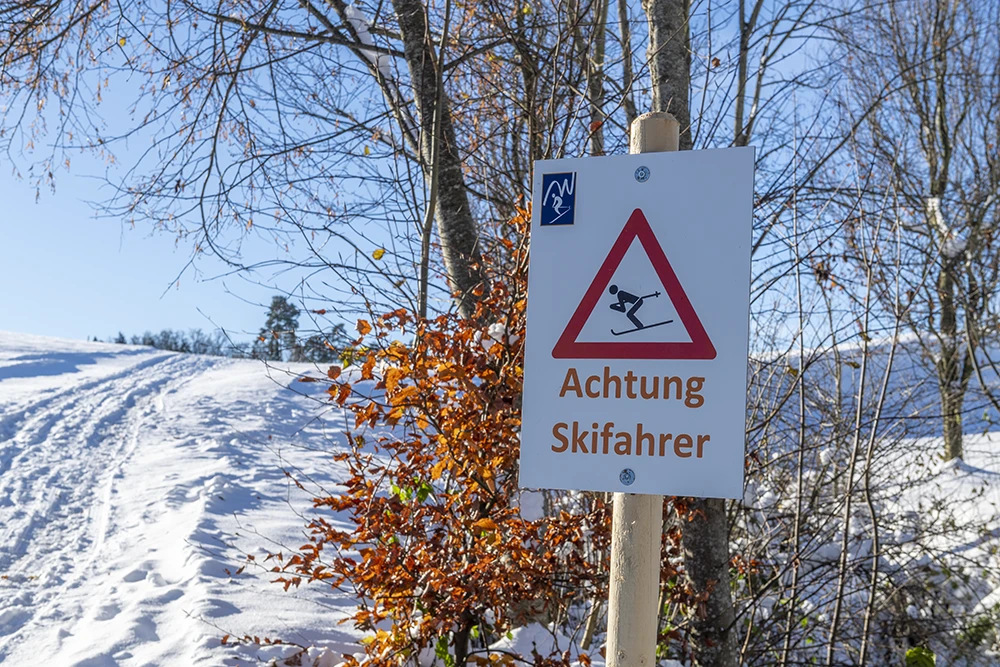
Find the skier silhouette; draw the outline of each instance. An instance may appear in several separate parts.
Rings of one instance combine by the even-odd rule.
[[[563,198],[557,194],[553,194],[551,198],[552,204],[552,209],[558,214],[557,217],[561,217],[563,210]]]
[[[637,317],[636,313],[642,306],[646,298],[661,296],[659,291],[654,293],[642,296],[637,296],[620,289],[613,283],[609,288],[610,294],[616,295],[618,299],[617,303],[610,304],[610,308],[615,311],[625,313],[637,330],[645,328],[641,320]]]

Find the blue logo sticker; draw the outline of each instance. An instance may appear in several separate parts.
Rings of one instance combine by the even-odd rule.
[[[543,174],[543,198],[541,204],[541,226],[558,225],[574,225],[575,209],[575,188],[576,172],[569,173]]]

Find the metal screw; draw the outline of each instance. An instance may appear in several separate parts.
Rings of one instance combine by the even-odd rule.
[[[639,182],[642,183],[646,182],[650,176],[650,170],[645,166],[641,166],[637,168],[634,174],[635,179]]]
[[[635,480],[635,474],[633,470],[629,468],[625,468],[620,472],[619,478],[622,484],[626,486],[630,486]]]

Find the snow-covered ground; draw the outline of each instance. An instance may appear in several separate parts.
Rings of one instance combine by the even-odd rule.
[[[295,382],[295,376],[254,362],[169,353],[143,348],[0,333],[0,663],[12,665],[147,665],[248,664],[288,654],[290,649],[222,644],[223,635],[268,637],[327,648],[330,655],[358,650],[350,625],[336,625],[349,601],[318,585],[284,593],[262,566],[252,564],[236,576],[249,554],[259,563],[268,550],[287,552],[302,544],[303,523],[292,510],[308,511],[309,495],[293,487],[283,471],[289,468],[319,484],[332,485],[337,470],[328,453],[341,442],[342,412],[329,412],[308,393],[324,397],[322,384]]]
[[[344,447],[345,412],[328,402],[324,382],[297,382],[303,373],[321,377],[324,371],[303,364],[277,370],[256,362],[160,352],[149,348],[62,340],[0,332],[0,663],[12,665],[105,666],[283,664],[298,648],[238,641],[243,636],[278,639],[311,648],[300,664],[334,667],[345,653],[358,653],[361,633],[337,622],[353,609],[353,600],[318,583],[283,592],[263,561],[268,552],[293,552],[303,543],[312,490],[334,489],[343,471],[330,455]],[[918,575],[949,595],[903,611],[917,622],[932,621],[940,604],[976,615],[1000,609],[1000,512],[1000,436],[987,406],[976,403],[967,424],[966,461],[943,464],[936,456],[941,445],[921,427],[894,442],[878,457],[879,479],[892,481],[880,508],[887,521],[880,538],[884,555],[879,565],[887,582],[898,574]],[[496,649],[529,653],[534,645],[570,649],[569,641],[536,625],[517,630]],[[751,479],[745,502],[766,521],[777,509],[765,479]],[[805,572],[839,558],[839,539],[819,540],[805,555]],[[827,578],[811,587],[804,573],[803,592],[821,606],[831,591]],[[852,528],[851,553],[872,549],[864,521]],[[828,484],[819,472],[809,471],[806,486]],[[898,391],[895,399],[927,403],[928,398]],[[307,485],[298,489],[285,474],[286,469]],[[985,644],[978,652],[989,665],[993,654]],[[941,571],[961,574],[960,583],[942,578]],[[827,468],[837,455],[817,458]],[[900,374],[907,388],[913,385],[911,375]],[[604,663],[594,651],[594,667]]]

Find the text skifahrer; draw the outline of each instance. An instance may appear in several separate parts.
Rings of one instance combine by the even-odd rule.
[[[633,454],[664,457],[670,454],[680,458],[703,457],[705,446],[710,440],[709,434],[670,433],[647,431],[641,423],[628,430],[617,430],[614,422],[592,423],[589,430],[578,422],[558,422],[553,425],[552,434],[557,442],[551,445],[552,451],[559,453],[616,455],[625,456]],[[612,374],[609,367],[605,366],[601,375],[592,375],[581,378],[576,368],[568,368],[559,393],[560,398],[571,396],[583,399],[667,400],[682,401],[684,406],[691,409],[698,409],[704,405],[703,391],[705,383],[704,377],[653,376],[637,375],[630,369],[622,376]]]

